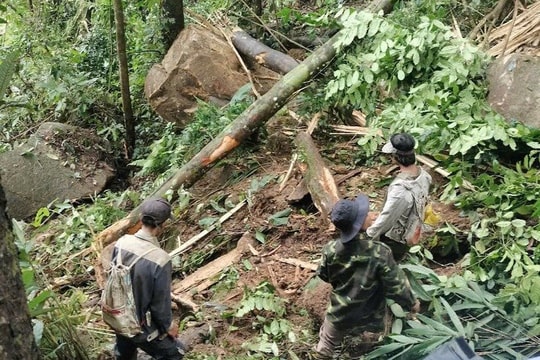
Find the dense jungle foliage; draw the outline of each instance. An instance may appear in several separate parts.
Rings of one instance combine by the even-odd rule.
[[[296,99],[299,114],[309,114],[336,108],[361,109],[372,132],[358,141],[357,163],[370,165],[381,159],[372,156],[383,140],[376,132],[381,128],[385,138],[396,131],[408,131],[418,139],[422,153],[431,154],[451,175],[439,199],[457,205],[470,222],[470,229],[458,229],[450,225],[439,228],[426,247],[412,249],[414,262],[402,266],[418,280],[412,284],[416,294],[430,306],[413,322],[395,303],[391,308],[397,319],[384,343],[367,355],[365,359],[417,359],[453,337],[464,336],[475,350],[488,359],[514,359],[530,357],[540,349],[540,251],[537,245],[540,240],[540,186],[538,182],[539,132],[519,123],[509,124],[487,104],[486,68],[492,60],[478,43],[466,36],[498,1],[458,0],[397,1],[392,12],[385,16],[352,8],[346,0],[267,0],[259,17],[245,1],[208,0],[184,2],[187,23],[225,16],[277,49],[280,43],[274,34],[298,30],[309,37],[341,32],[336,59],[308,82]],[[2,61],[0,68],[0,93],[5,94],[0,104],[0,151],[10,150],[44,121],[57,121],[92,128],[113,144],[120,168],[131,162],[129,176],[139,179],[140,188],[111,190],[96,197],[91,203],[75,205],[63,200],[40,210],[32,222],[15,221],[16,237],[36,339],[46,359],[92,359],[101,351],[109,332],[88,325],[97,314],[82,311],[89,293],[98,291],[93,283],[60,290],[49,287],[52,278],[85,276],[92,266],[92,237],[128,212],[126,205],[139,203],[249,105],[253,98],[244,92],[225,110],[202,102],[192,124],[181,132],[172,124],[165,126],[147,103],[143,93],[144,78],[151,65],[160,62],[166,50],[162,44],[160,1],[142,0],[124,2],[131,93],[136,124],[137,144],[133,159],[125,159],[122,142],[124,134],[112,2],[104,0],[21,2],[8,0],[1,5]],[[244,317],[260,298],[277,323],[271,323],[233,359],[272,358],[299,358],[292,345],[299,339],[313,346],[318,334],[292,334],[283,317],[282,305],[269,288],[263,285],[246,295],[235,316]],[[460,270],[447,276],[439,276],[430,268],[433,258],[432,247],[449,254],[461,251]],[[217,359],[213,354],[188,354],[187,359]],[[327,116],[318,130],[321,137],[334,118]],[[189,191],[183,190],[178,202],[187,206]],[[54,234],[54,241],[43,240],[46,233]],[[470,184],[475,191],[463,191],[464,184]],[[234,274],[228,274],[223,281],[234,281]]]

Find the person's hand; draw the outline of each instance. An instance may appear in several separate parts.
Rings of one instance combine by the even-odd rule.
[[[178,330],[178,325],[174,320],[166,333],[173,338],[177,338],[178,337],[178,333],[179,329]]]
[[[417,299],[414,304],[411,308],[410,313],[409,311],[408,317],[413,320],[416,320],[416,315],[420,310],[420,305],[421,305],[419,300]]]

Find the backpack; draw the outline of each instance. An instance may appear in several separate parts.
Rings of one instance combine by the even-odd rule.
[[[104,321],[118,334],[128,337],[132,337],[142,332],[140,320],[138,318],[134,298],[130,273],[131,268],[144,256],[158,248],[153,248],[148,250],[138,257],[128,266],[122,264],[122,249],[118,247],[118,252],[115,260],[112,261],[108,272],[107,281],[101,297],[102,316]]]
[[[421,217],[418,205],[416,199],[413,194],[413,208],[410,216],[407,222],[403,236],[409,246],[417,245],[420,241],[422,235],[423,227],[423,216]]]
[[[412,197],[413,201],[411,212],[405,227],[402,237],[406,242],[410,246],[416,245],[420,242],[424,226],[425,209],[428,202],[428,198],[422,193],[421,189],[408,189],[408,190]]]

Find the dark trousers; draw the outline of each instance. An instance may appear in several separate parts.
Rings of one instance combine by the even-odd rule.
[[[404,259],[409,250],[409,246],[408,245],[404,243],[398,242],[384,235],[381,235],[379,240],[389,246],[392,251],[393,255],[395,261],[399,263],[400,262]]]
[[[117,334],[116,339],[115,354],[116,360],[137,360],[137,349],[139,348],[157,360],[180,360],[183,358],[185,351],[184,345],[177,339],[167,336],[162,339],[156,338],[151,341],[147,341],[145,336],[137,336],[130,338]]]

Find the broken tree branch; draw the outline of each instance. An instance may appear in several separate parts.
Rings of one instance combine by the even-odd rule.
[[[281,262],[284,263],[303,268],[308,269],[312,271],[316,271],[318,266],[315,264],[303,261],[298,259],[292,258],[277,258],[276,260]]]
[[[297,160],[298,154],[294,153],[292,157],[290,165],[285,177],[284,178],[281,183],[279,189],[280,192],[284,189],[285,185],[289,178],[292,173],[295,164]],[[309,135],[311,135],[317,125],[319,120],[321,116],[321,112],[317,112],[312,118],[310,122],[306,131]]]
[[[197,313],[200,308],[199,305],[194,302],[190,299],[171,293],[171,297],[172,301],[178,304],[189,308],[193,311]]]
[[[470,33],[469,38],[473,40],[477,38],[478,34],[482,28],[488,21],[492,21],[493,22],[497,20],[500,16],[504,8],[509,0],[499,0],[495,7],[480,21]]]
[[[246,204],[246,200],[244,200],[239,203],[232,209],[223,215],[212,225],[207,229],[203,231],[195,236],[191,238],[176,249],[170,252],[169,254],[171,258],[180,254],[186,251],[191,247],[198,241],[203,238],[216,228],[216,227],[224,222],[240,209]]]
[[[251,75],[251,71],[248,69],[243,60],[232,40],[232,34],[231,36],[227,35],[220,27],[220,30],[222,34],[226,39],[228,44],[229,44],[236,56],[248,78],[249,82],[250,80],[252,90],[256,97],[256,98],[260,98],[261,96],[259,92],[257,91]]]

